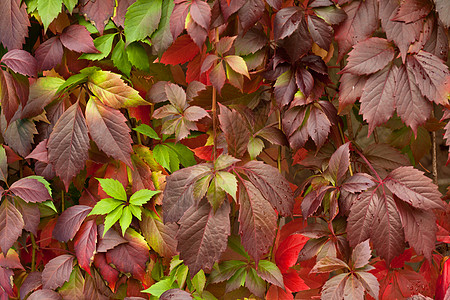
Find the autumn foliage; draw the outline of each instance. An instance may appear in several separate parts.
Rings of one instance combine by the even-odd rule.
[[[450,233],[449,178],[441,154],[450,144],[450,72],[448,62],[450,14],[449,0],[5,0],[0,0],[0,195],[0,299],[385,299],[448,299],[450,295]]]

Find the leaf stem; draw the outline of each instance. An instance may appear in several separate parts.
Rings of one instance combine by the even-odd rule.
[[[213,161],[215,161],[217,157],[216,149],[217,131],[217,91],[215,87],[213,85],[212,98],[212,111],[213,131]],[[215,43],[216,45],[219,39],[219,30],[217,27],[215,30]],[[215,53],[217,56],[217,49],[215,46]]]
[[[36,271],[36,249],[38,248],[33,233],[30,233],[30,236],[32,244],[32,253],[31,270],[32,272]]]
[[[281,173],[281,169],[282,147],[280,144],[278,147],[278,149],[277,166],[280,173]],[[277,112],[278,124],[278,129],[281,130],[282,130],[281,112],[279,108]]]
[[[437,159],[437,148],[436,131],[433,131],[431,132],[432,136],[432,169],[433,183],[437,185],[438,185],[438,178]],[[435,116],[434,109],[435,108],[434,104],[431,105],[433,105],[431,114],[433,118]]]
[[[65,195],[64,190],[61,190],[61,212],[64,212],[65,208],[65,202],[64,197]]]
[[[368,160],[367,159],[358,149],[355,149],[355,150],[358,154],[364,161],[370,169],[376,176],[378,181],[379,181],[381,184],[382,180],[379,175]]]
[[[342,144],[345,144],[345,137],[342,129],[340,124],[338,123],[339,132],[342,140]],[[348,168],[350,175],[353,176],[353,172],[351,163],[350,161]]]

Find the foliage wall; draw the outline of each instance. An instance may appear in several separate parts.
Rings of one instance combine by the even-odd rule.
[[[23,0],[0,0],[0,86],[1,90],[0,143],[0,299],[240,299],[408,299],[444,299],[450,281],[448,254],[450,224],[447,188],[450,176],[441,155],[450,143],[450,74],[448,66],[450,2],[444,0]]]

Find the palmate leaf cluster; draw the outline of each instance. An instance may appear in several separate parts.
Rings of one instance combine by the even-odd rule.
[[[450,146],[450,73],[448,65],[450,4],[447,0],[247,0],[0,0],[0,299],[298,299],[447,299],[450,294],[448,274],[449,214],[445,161],[439,148]]]

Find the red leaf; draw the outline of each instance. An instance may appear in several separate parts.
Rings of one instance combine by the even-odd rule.
[[[192,18],[192,16],[188,15],[188,17],[186,20],[186,29],[188,33],[195,43],[200,49],[202,48],[208,35],[208,31],[196,23]]]
[[[97,227],[95,219],[93,219],[86,222],[82,225],[78,231],[74,240],[74,246],[77,259],[80,266],[91,275],[90,268],[91,263],[93,259],[96,248],[97,240]]]
[[[13,76],[7,71],[0,70],[1,105],[2,109],[2,114],[5,116],[7,123],[10,123],[16,113],[18,109],[20,100],[19,99],[15,89]]]
[[[230,110],[225,106],[219,104],[220,109],[220,113],[218,117],[220,122],[221,127],[224,132],[227,141],[228,147],[228,153],[233,156],[237,158],[242,157],[247,150],[247,147],[249,140],[250,133],[248,129],[245,125],[245,122],[239,113],[235,109]]]
[[[296,29],[298,28],[299,24],[303,18],[304,14],[303,10],[298,7],[288,7],[282,9],[276,13],[274,20],[274,36],[275,40],[279,40],[289,36],[293,34]]]
[[[297,69],[295,73],[295,81],[297,86],[303,93],[307,98],[310,94],[314,86],[314,79],[310,72],[305,69],[305,68],[301,67]]]
[[[36,289],[42,285],[42,277],[41,272],[30,272],[25,279],[22,284],[20,288],[20,293],[21,297],[25,296],[32,291]]]
[[[325,50],[328,50],[333,39],[333,31],[332,27],[327,24],[323,19],[318,17],[314,15],[308,15],[308,28],[314,42],[320,47]]]
[[[377,0],[368,0],[370,1],[356,2],[352,2],[348,5],[344,6],[343,10],[347,14],[347,18],[335,30],[335,38],[339,47],[339,56],[338,60],[341,60],[347,51],[355,44],[368,38],[378,27],[378,12],[377,14],[378,6]]]
[[[161,63],[174,65],[183,64],[187,62],[192,60],[199,52],[199,48],[197,46],[193,41],[189,35],[185,34],[177,38],[177,39],[163,54],[160,61]]]
[[[287,272],[290,267],[294,266],[297,261],[299,252],[308,240],[310,239],[300,234],[292,234],[282,241],[278,247],[277,251],[275,255],[275,260],[277,265],[282,273]],[[286,286],[288,284],[285,282]],[[294,292],[296,291],[290,290]]]
[[[344,295],[344,288],[349,275],[348,273],[344,273],[333,277],[326,282],[322,289],[321,298],[322,299],[343,299]],[[361,297],[357,298],[355,299],[361,299]]]
[[[47,200],[52,199],[46,186],[36,178],[26,177],[28,178],[23,178],[18,180],[11,185],[9,191],[13,192],[17,196],[21,198],[26,202],[33,202],[33,203],[46,201]]]
[[[366,83],[367,77],[365,76],[359,76],[348,73],[344,73],[340,78],[339,93],[339,113],[341,113],[347,106],[351,106],[356,100],[360,98],[363,92],[363,89]]]
[[[37,75],[37,64],[36,60],[29,52],[22,50],[14,49],[9,51],[1,58],[1,62],[3,63],[12,70],[17,73],[24,75],[32,76],[33,77]]]
[[[296,292],[310,289],[310,288],[299,275],[297,271],[293,269],[291,269],[284,273],[283,274],[283,278],[286,289],[291,292]]]
[[[212,161],[214,160],[213,155],[213,146],[211,145],[206,145],[208,146],[204,146],[193,149],[191,149],[198,158],[208,161]],[[216,148],[216,156],[220,156],[223,152],[223,150],[222,148],[218,148],[217,150]]]
[[[392,21],[399,21],[403,22],[410,23],[417,21],[423,18],[429,14],[433,7],[433,5],[430,1],[426,0],[406,0],[402,2],[400,7]]]
[[[5,198],[0,206],[0,248],[3,253],[7,253],[12,246],[20,235],[24,226],[24,222],[21,214],[9,200]]]
[[[103,34],[103,30],[109,19],[112,15],[113,17],[115,4],[114,0],[105,0],[101,1],[91,0],[87,0],[84,5],[80,6],[80,13],[84,15],[94,23],[98,30],[101,36]]]
[[[39,143],[31,153],[27,156],[26,155],[26,159],[35,159],[42,162],[47,163],[48,163],[48,156],[47,145],[48,139],[45,139]]]
[[[197,207],[193,206],[184,214],[180,221],[180,227],[177,236],[178,244],[177,248],[180,253],[180,259],[183,259],[186,265],[188,266],[192,276],[196,274],[201,269],[207,271],[211,270],[214,263],[219,260],[220,256],[225,250],[227,246],[227,241],[230,234],[230,222],[229,220],[230,206],[226,200],[215,212],[208,201],[204,201]]]
[[[103,253],[97,253],[94,258],[94,264],[95,266],[99,271],[104,280],[107,282],[112,291],[116,291],[116,285],[118,281],[119,277],[119,271],[113,268],[107,263],[106,259],[106,255]],[[108,230],[109,233],[112,230]]]
[[[265,299],[268,300],[293,300],[294,298],[292,294],[292,293],[284,291],[283,289],[277,286],[273,285],[271,285],[266,295]]]
[[[99,149],[116,159],[123,161],[129,166],[132,166],[130,154],[132,151],[131,145],[132,141],[130,134],[130,130],[126,123],[127,120],[120,111],[103,105],[98,101],[91,97],[86,107],[86,121],[92,140],[98,145]]]
[[[361,192],[375,185],[375,179],[371,176],[365,173],[356,173],[351,177],[349,178],[342,184],[341,189],[351,193],[356,193]]]
[[[318,148],[322,147],[326,141],[331,129],[331,123],[326,114],[324,110],[315,106],[311,106],[310,114],[307,121],[306,128],[309,135],[312,139]]]
[[[83,168],[88,157],[88,150],[90,146],[87,125],[78,102],[77,102],[66,110],[59,119],[50,135],[48,143],[48,154],[49,162],[53,164],[57,175],[61,178],[64,183],[67,191],[71,181]]]
[[[179,289],[170,289],[161,294],[162,295],[158,298],[161,300],[188,300],[193,299],[191,295],[187,292],[183,290]]]
[[[349,153],[350,141],[337,149],[333,154],[330,159],[328,167],[328,171],[337,184],[339,185],[346,173],[350,164],[350,151]]]
[[[442,268],[442,272],[439,276],[437,280],[436,288],[435,299],[440,300],[444,300],[446,296],[448,288],[450,284],[450,259],[447,258],[443,264]]]
[[[387,67],[370,76],[367,81],[364,87],[364,90],[361,97],[361,104],[360,113],[369,124],[369,136],[374,129],[374,128],[388,121],[394,112],[395,78],[395,68],[391,67]]]
[[[220,93],[225,82],[226,78],[225,70],[224,69],[223,64],[224,63],[220,62],[218,64],[214,66],[208,76],[212,84],[219,92]]]
[[[276,224],[276,215],[275,213],[261,193],[250,181],[242,180],[239,184],[239,202],[240,206],[239,215],[239,221],[240,225],[239,230],[241,237],[242,244],[247,252],[248,252],[257,263],[261,256],[266,253],[273,242],[275,236]]]
[[[106,252],[106,258],[108,263],[112,263],[118,270],[124,273],[129,273],[137,279],[144,282],[144,277],[146,273],[146,264],[149,258],[149,246],[143,237],[135,231],[129,228],[126,232],[124,238],[129,242],[125,244],[121,244]]]
[[[62,242],[66,242],[72,239],[78,231],[81,225],[86,217],[93,208],[88,206],[82,205],[76,205],[67,209],[60,215],[58,219],[55,227],[53,231],[53,237],[58,240]]]
[[[205,2],[201,0],[194,0],[191,2],[190,9],[190,13],[193,20],[199,25],[206,30],[210,29],[209,28],[210,23],[211,19],[211,11],[210,7],[207,2]]]
[[[0,11],[0,42],[9,50],[17,49],[21,49],[23,44],[25,43],[25,39],[28,35],[28,28],[30,25],[26,4],[19,0],[4,0],[0,2],[2,8]]]
[[[75,24],[65,28],[60,38],[61,42],[64,46],[70,50],[77,52],[86,53],[99,53],[99,52],[94,45],[93,40],[85,26]]]
[[[41,71],[45,70],[49,70],[55,67],[62,62],[63,54],[63,49],[62,44],[58,36],[54,36],[47,40],[38,47],[35,53],[35,57],[36,57],[38,65],[38,70]]]
[[[172,34],[173,38],[177,38],[185,28],[186,17],[187,17],[189,10],[189,4],[186,0],[186,2],[182,2],[176,3],[172,12],[170,19],[170,30]]]
[[[4,290],[10,297],[14,297],[13,285],[13,277],[14,273],[12,269],[8,269],[1,267],[0,268],[0,288]]]
[[[73,267],[73,261],[75,257],[71,255],[64,254],[56,257],[51,260],[46,264],[42,273],[42,281],[44,289],[55,289],[62,286],[65,282],[69,280]]]

